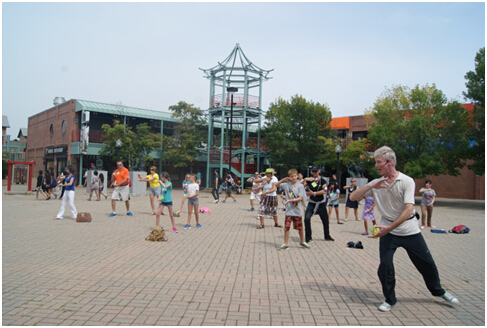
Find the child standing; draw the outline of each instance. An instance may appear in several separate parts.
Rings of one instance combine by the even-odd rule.
[[[175,216],[179,217],[182,212],[184,204],[184,203],[188,197],[187,197],[188,195],[187,188],[190,183],[190,174],[185,175],[185,179],[182,184],[183,192],[183,196],[180,207],[179,211],[176,212]]]
[[[424,194],[422,196],[421,209],[422,213],[421,218],[422,223],[421,225],[421,229],[425,229],[425,220],[427,216],[427,225],[430,229],[436,227],[432,225],[431,221],[433,209],[433,204],[435,200],[436,195],[435,191],[431,188],[432,184],[431,180],[425,180],[425,187],[420,189],[419,192]]]
[[[188,196],[186,197],[188,200],[188,219],[187,224],[183,228],[184,230],[192,228],[190,224],[192,213],[194,213],[196,221],[196,227],[200,229],[203,227],[199,223],[199,215],[198,210],[199,200],[198,195],[199,197],[199,186],[196,182],[196,177],[194,174],[189,176],[189,180],[190,184],[187,185],[187,192]]]
[[[364,235],[368,235],[368,225],[367,221],[371,220],[374,226],[376,225],[374,210],[375,204],[374,198],[371,196],[365,198],[364,210],[363,211],[362,219],[364,222],[365,232],[361,234]]]
[[[169,174],[166,172],[162,172],[161,176],[159,181],[161,190],[159,200],[159,206],[156,213],[156,226],[159,226],[160,216],[163,211],[165,205],[168,209],[172,224],[174,233],[178,233],[177,227],[176,229],[175,224],[173,213],[173,205],[171,191],[172,193],[172,185]]]
[[[281,185],[281,189],[285,194],[285,199],[283,203],[285,207],[284,243],[277,250],[285,250],[289,248],[288,244],[291,224],[292,222],[294,230],[298,230],[300,239],[300,246],[308,249],[311,247],[305,242],[304,238],[302,216],[301,201],[307,196],[303,185],[297,181],[298,176],[296,169],[290,169],[288,172],[288,177],[283,179],[276,183],[276,186]]]
[[[328,205],[329,211],[328,215],[330,219],[333,206],[335,210],[337,218],[337,224],[342,224],[344,223],[340,222],[339,215],[339,203],[340,191],[336,184],[330,184],[330,187],[327,196],[328,199],[329,197]]]

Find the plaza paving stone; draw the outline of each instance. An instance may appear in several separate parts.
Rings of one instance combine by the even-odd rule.
[[[389,313],[382,313],[376,308],[384,301],[376,271],[378,266],[378,240],[362,236],[363,222],[354,221],[352,214],[344,225],[337,225],[334,212],[330,220],[330,229],[334,242],[324,241],[321,222],[318,216],[312,218],[313,238],[311,249],[300,248],[298,233],[292,229],[288,251],[278,251],[277,247],[283,243],[283,230],[274,227],[272,218],[265,218],[265,229],[257,230],[257,211],[249,212],[249,194],[237,195],[237,202],[213,204],[211,194],[205,191],[200,193],[200,205],[211,209],[211,214],[200,214],[201,229],[196,229],[194,215],[191,230],[183,230],[187,217],[187,209],[176,221],[179,234],[172,233],[168,214],[161,217],[161,224],[166,230],[168,241],[156,243],[143,240],[155,222],[155,216],[150,216],[149,196],[132,197],[130,210],[134,213],[133,217],[126,216],[124,203],[117,202],[117,217],[109,218],[111,200],[87,201],[83,189],[77,188],[75,204],[79,212],[91,212],[92,223],[77,223],[69,218],[71,214],[67,205],[64,221],[53,220],[61,204],[59,200],[35,200],[35,195],[3,195],[2,202],[2,277],[2,325],[90,325],[251,326],[426,326],[485,325],[485,201],[456,200],[437,198],[432,221],[438,227],[446,230],[463,223],[472,229],[467,235],[436,234],[424,229],[423,234],[439,269],[442,286],[460,299],[458,305],[447,304],[440,298],[431,296],[403,248],[395,254],[397,304]],[[346,248],[347,241],[362,241],[364,249]],[[173,190],[173,198],[178,209],[182,195],[181,190]],[[341,198],[340,217],[344,216],[344,200]],[[279,210],[279,220],[283,224],[284,212]]]

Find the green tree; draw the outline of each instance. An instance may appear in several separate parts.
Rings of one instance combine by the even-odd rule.
[[[141,161],[146,164],[153,160],[149,155],[150,152],[159,146],[158,140],[160,140],[160,135],[150,132],[149,126],[145,123],[137,125],[136,128],[137,133],[133,132],[131,127],[125,126],[115,119],[112,127],[108,124],[102,124],[102,129],[105,133],[101,140],[104,145],[99,154],[102,156],[110,157],[112,162],[117,161],[117,153],[119,150],[120,158],[128,167],[132,167],[136,162]],[[116,146],[116,142],[119,138],[123,144],[118,151]]]
[[[203,128],[206,124],[205,118],[202,111],[194,105],[181,101],[176,105],[170,106],[169,109],[173,112],[171,117],[176,118],[180,121],[175,127],[173,136],[163,136],[163,142],[164,148],[163,159],[172,162],[175,167],[185,167],[190,166],[190,171],[200,152],[199,148],[207,141],[207,131]]]
[[[303,168],[312,163],[320,164],[322,157],[320,151],[323,147],[322,142],[327,138],[331,137],[331,131],[330,127],[331,117],[331,112],[328,106],[308,101],[300,95],[294,95],[289,102],[279,97],[276,103],[272,103],[265,116],[266,124],[263,130],[265,138],[266,144],[271,151],[270,159],[273,165],[281,168],[285,170],[291,168]]]
[[[467,166],[471,169],[478,175],[483,175],[485,172],[485,46],[476,54],[475,61],[475,71],[470,71],[465,75],[467,92],[463,92],[464,97],[474,102],[473,123],[468,133],[471,139],[477,143],[468,150],[468,158],[474,160],[474,164]]]
[[[449,174],[455,176],[459,174],[459,169],[465,165],[466,152],[469,142],[465,134],[468,126],[468,114],[458,101],[447,101],[445,95],[433,84],[432,86],[417,87],[410,89],[399,85],[387,90],[377,99],[372,109],[372,121],[368,133],[368,138],[374,147],[389,146],[396,152],[398,169],[415,178],[421,178],[427,175]]]

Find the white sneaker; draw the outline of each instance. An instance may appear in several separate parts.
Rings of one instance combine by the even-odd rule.
[[[392,306],[393,305],[391,305],[386,302],[382,303],[378,308],[379,310],[383,312],[387,312],[391,310]]]
[[[212,203],[218,203],[219,201],[220,200],[216,200]]]
[[[458,299],[451,294],[447,292],[444,292],[446,293],[441,296],[441,297],[448,302],[455,304],[457,304],[459,303]]]

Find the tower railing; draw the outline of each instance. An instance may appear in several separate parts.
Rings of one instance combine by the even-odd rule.
[[[233,97],[234,107],[245,107],[257,109],[259,108],[259,103],[260,97],[252,95],[248,95],[246,104],[244,101],[244,94],[234,94]],[[218,108],[223,106],[227,107],[231,107],[231,98],[227,96],[224,103],[223,100],[222,94],[218,94],[213,96],[211,100],[211,108]]]

